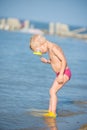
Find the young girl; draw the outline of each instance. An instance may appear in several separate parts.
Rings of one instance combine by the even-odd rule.
[[[50,94],[49,109],[47,114],[43,114],[45,115],[43,116],[56,117],[57,113],[56,115],[57,101],[57,97],[56,93],[62,88],[64,84],[70,80],[71,76],[71,72],[67,64],[67,62],[63,52],[61,48],[57,45],[56,44],[49,41],[44,38],[43,36],[39,35],[34,35],[30,40],[30,47],[34,52],[34,54],[41,55],[45,53],[48,53],[49,57],[49,59],[44,58],[42,57],[40,58],[43,63],[49,64],[51,65],[53,70],[56,74],[56,77],[51,87],[49,92]]]

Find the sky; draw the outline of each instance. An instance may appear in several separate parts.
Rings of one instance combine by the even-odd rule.
[[[0,0],[0,17],[8,17],[24,19],[33,20],[43,22],[54,22],[54,23],[58,22],[67,24],[72,25],[76,25],[83,26],[87,27],[87,0]]]

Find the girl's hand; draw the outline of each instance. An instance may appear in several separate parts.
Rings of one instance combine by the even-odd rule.
[[[60,84],[63,84],[64,80],[64,75],[63,74],[59,74],[57,78],[57,82]]]
[[[43,57],[40,58],[42,62],[47,63],[47,59]]]

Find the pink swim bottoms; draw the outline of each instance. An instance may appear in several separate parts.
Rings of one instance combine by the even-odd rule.
[[[64,74],[68,76],[70,81],[71,76],[71,72],[69,68],[67,68],[66,70],[65,68]],[[60,72],[59,72],[55,75],[58,76]]]

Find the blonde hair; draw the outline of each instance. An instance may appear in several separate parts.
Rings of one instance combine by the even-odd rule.
[[[31,37],[30,42],[30,47],[32,50],[37,47],[43,44],[43,42],[44,44],[46,40],[43,36],[39,35],[35,35]]]

